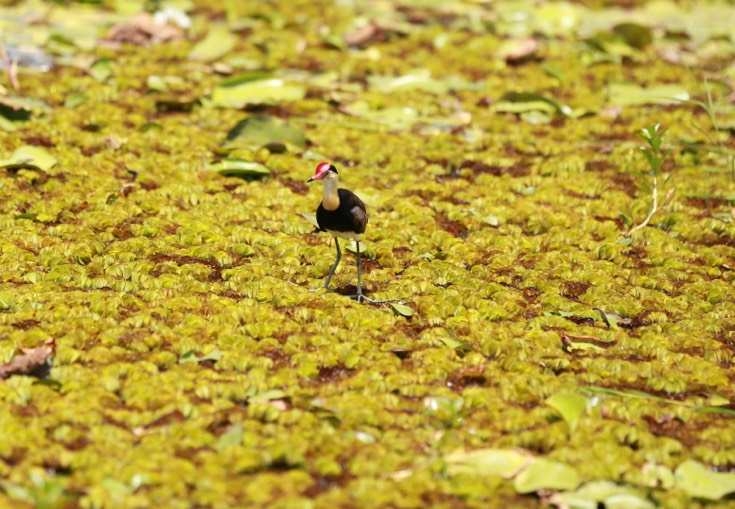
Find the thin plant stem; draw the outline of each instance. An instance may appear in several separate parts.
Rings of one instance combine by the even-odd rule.
[[[658,180],[656,175],[653,176],[652,199],[652,204],[648,214],[644,220],[639,224],[631,228],[625,235],[629,238],[634,232],[647,226],[657,211],[658,209]]]

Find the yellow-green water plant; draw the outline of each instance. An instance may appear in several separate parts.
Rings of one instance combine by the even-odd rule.
[[[660,195],[664,186],[670,180],[671,174],[662,179],[661,170],[665,160],[665,152],[663,146],[663,136],[665,129],[657,123],[646,127],[639,132],[646,145],[640,147],[640,152],[643,155],[648,166],[648,170],[647,174],[650,178],[650,189],[651,203],[647,214],[641,222],[632,226],[626,231],[625,236],[630,237],[637,231],[648,226],[653,217],[659,210],[662,205],[660,201],[664,202],[670,199],[673,195],[673,189],[670,189],[665,197],[661,198]]]
[[[700,75],[711,77],[713,103],[733,74],[720,68],[732,49],[734,6],[714,0],[706,5],[638,2],[629,10],[599,2],[342,2],[192,2],[164,2],[192,26],[176,41],[117,45],[106,39],[111,27],[139,15],[141,2],[73,3],[0,2],[0,33],[19,33],[55,59],[49,73],[20,65],[17,92],[0,76],[0,223],[0,366],[20,367],[23,356],[56,341],[50,371],[6,370],[0,388],[0,507],[245,507],[501,509],[507,507],[728,507],[735,452],[732,375],[735,343],[733,181],[708,155],[669,149],[691,136],[697,122],[710,122],[704,109],[651,102],[614,106],[608,97],[609,83],[635,84],[637,93],[667,83],[705,102]],[[372,297],[407,299],[384,307],[358,305],[341,295],[352,293],[353,269],[335,273],[336,292],[311,293],[329,268],[333,246],[301,213],[312,210],[319,194],[303,184],[318,160],[337,161],[344,184],[358,190],[371,212],[364,280]],[[674,163],[678,200],[625,243],[619,236],[644,218],[650,204],[650,176],[639,178],[638,130],[656,123],[666,127],[660,180]],[[583,40],[599,32],[618,33],[634,53],[594,62],[585,61]],[[528,58],[509,58],[507,48],[520,40],[539,46]],[[720,141],[728,145],[727,110],[717,108]],[[221,49],[216,34],[191,56],[208,32],[230,30]],[[104,59],[111,74],[89,75],[90,65]]]

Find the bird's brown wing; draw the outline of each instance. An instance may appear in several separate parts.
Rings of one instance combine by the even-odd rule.
[[[368,222],[368,218],[367,213],[364,206],[355,205],[351,209],[351,213],[353,220],[354,230],[361,233],[364,232]]]
[[[364,233],[368,220],[368,216],[365,204],[362,201],[355,193],[346,189],[339,189],[340,207],[347,213],[345,214],[349,219],[349,230],[359,234]]]

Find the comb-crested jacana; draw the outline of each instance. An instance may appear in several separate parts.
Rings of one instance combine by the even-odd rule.
[[[338,187],[339,181],[338,171],[330,162],[320,162],[315,169],[314,175],[309,178],[306,182],[323,181],[323,198],[316,212],[317,223],[321,231],[326,231],[334,237],[336,249],[336,258],[330,269],[325,281],[324,287],[329,289],[329,285],[341,259],[341,252],[339,242],[339,237],[354,240],[356,244],[357,276],[357,292],[355,296],[358,302],[368,299],[362,294],[362,283],[360,242],[361,236],[365,231],[368,221],[368,215],[365,205],[359,197],[350,190]]]

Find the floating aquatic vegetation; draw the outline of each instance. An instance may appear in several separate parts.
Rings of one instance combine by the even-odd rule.
[[[528,467],[524,469],[515,477],[514,484],[514,488],[520,493],[527,493],[546,489],[561,490],[566,490],[575,489],[580,483],[580,478],[576,469],[564,464],[546,459],[540,458],[533,461]]]
[[[676,85],[658,85],[646,87],[642,87],[634,84],[622,83],[613,83],[609,85],[608,91],[610,103],[617,106],[628,106],[680,104],[690,99],[689,93],[680,86]]]
[[[582,509],[590,507],[599,507],[600,504],[606,508],[615,509],[653,509],[657,506],[637,489],[605,481],[598,481],[585,484],[575,491],[557,493],[548,498],[551,504],[559,508]]]
[[[718,500],[735,491],[735,474],[714,472],[700,463],[692,460],[688,460],[680,465],[674,473],[676,485],[688,494],[693,497],[709,500]]]
[[[91,76],[98,81],[103,82],[107,81],[113,74],[112,61],[108,58],[104,58],[96,61],[91,65],[89,71]]]
[[[52,341],[47,341],[42,345],[37,347],[24,349],[23,352],[16,356],[10,361],[4,364],[0,365],[0,380],[7,378],[13,375],[29,375],[45,367],[53,354],[55,343]]]
[[[546,404],[559,412],[559,413],[569,426],[571,432],[576,428],[578,420],[583,414],[587,406],[587,398],[573,391],[556,393],[546,400]]]
[[[287,145],[303,148],[306,144],[306,139],[304,134],[301,130],[273,117],[258,115],[245,118],[238,122],[227,134],[224,147],[229,150],[236,148],[255,148],[266,147],[272,152],[285,150]]]
[[[46,150],[40,147],[32,146],[22,146],[17,149],[6,159],[0,161],[0,168],[4,168],[10,170],[17,170],[23,168],[30,168],[45,171],[49,170],[57,164],[57,159]]]
[[[445,94],[450,91],[455,90],[464,90],[477,89],[482,85],[470,83],[457,76],[453,77],[446,77],[440,80],[432,77],[430,72],[426,69],[417,69],[401,76],[382,76],[376,75],[368,78],[368,83],[371,89],[381,92],[387,93],[410,90],[418,90],[436,94]]]
[[[189,54],[189,59],[207,62],[216,61],[231,51],[234,47],[237,41],[236,37],[226,26],[218,25],[212,25],[209,29],[205,37],[194,46]]]
[[[280,78],[252,79],[247,78],[240,80],[230,79],[217,86],[212,93],[212,104],[219,107],[240,108],[249,104],[274,103],[299,100],[305,96],[306,91],[304,87],[295,83],[290,83]]]
[[[528,466],[533,460],[533,456],[524,451],[518,450],[488,449],[479,449],[470,451],[457,451],[445,457],[448,467],[448,474],[453,475],[467,473],[485,476],[498,476],[508,479],[515,477],[520,471]]]
[[[588,111],[583,109],[573,109],[569,106],[540,94],[525,92],[510,92],[503,95],[493,106],[494,110],[501,113],[515,113],[520,115],[524,119],[530,123],[547,123],[551,121],[552,117],[559,115],[573,118],[577,118],[588,113]]]
[[[181,17],[177,15],[169,16],[162,12],[155,15],[143,13],[137,15],[128,20],[119,23],[112,27],[106,35],[104,40],[113,43],[121,43],[145,46],[151,44],[158,44],[183,38],[185,26],[181,25]],[[186,20],[182,23],[186,26]]]
[[[733,179],[728,165],[733,5],[714,1],[699,7],[656,1],[619,8],[598,2],[340,2],[181,2],[121,1],[100,4],[17,1],[0,7],[0,32],[8,48],[37,48],[54,59],[52,72],[33,70],[34,57],[17,54],[17,92],[3,72],[0,105],[0,367],[55,338],[54,360],[39,372],[16,372],[0,382],[0,506],[57,507],[398,507],[402,506],[640,508],[729,504],[735,445],[732,376],[735,340]],[[310,223],[321,193],[303,183],[322,159],[334,162],[344,183],[366,201],[370,215],[362,277],[368,293],[384,305],[362,305],[351,300],[355,271],[348,241],[332,292],[320,287],[334,257],[334,242]],[[645,161],[636,155],[640,128],[658,123],[668,128],[661,179],[672,173],[676,200],[635,236],[623,236],[649,209],[650,183],[637,177]],[[104,39],[111,29],[144,13],[176,30],[169,41],[131,26],[120,43]]]
[[[261,178],[270,174],[270,170],[264,165],[258,162],[241,160],[241,159],[226,158],[210,165],[208,169],[215,171],[224,176],[233,177],[238,177],[246,179],[254,179]]]

